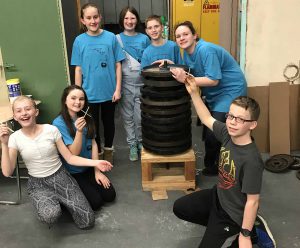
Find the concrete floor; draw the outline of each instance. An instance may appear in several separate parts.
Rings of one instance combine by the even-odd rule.
[[[197,248],[205,229],[202,227],[179,220],[172,213],[173,202],[179,197],[185,194],[180,191],[168,191],[168,200],[153,201],[150,192],[143,192],[141,188],[141,173],[140,162],[129,162],[128,157],[128,150],[125,140],[124,130],[121,126],[121,120],[117,117],[117,124],[115,144],[115,165],[109,176],[117,191],[117,199],[115,203],[106,206],[100,211],[96,213],[96,225],[92,230],[84,231],[77,229],[68,214],[64,213],[59,222],[50,229],[45,225],[39,222],[34,214],[26,192],[26,180],[22,180],[22,203],[18,205],[0,205],[0,248],[6,248],[97,248]],[[261,201],[260,213],[267,219],[279,248],[285,248],[300,247],[300,195],[300,181],[296,178],[294,170],[281,174],[275,174],[265,171]],[[0,175],[0,200],[14,200],[16,196],[16,183],[14,179],[7,179]],[[193,123],[193,146],[197,156],[197,168],[201,169],[203,165],[202,158],[201,127],[197,127]],[[200,172],[197,176],[197,184],[200,189],[211,187],[216,181],[217,177],[203,177]],[[26,174],[26,170],[22,168],[22,174]],[[269,157],[265,153],[264,158]]]

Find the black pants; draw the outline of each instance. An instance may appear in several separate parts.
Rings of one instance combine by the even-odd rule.
[[[78,184],[91,206],[94,211],[100,209],[101,206],[106,202],[111,202],[115,200],[116,194],[115,190],[112,184],[109,185],[111,186],[107,189],[97,183],[95,179],[94,168],[88,168],[85,172],[72,174],[73,178],[74,177]]]
[[[215,136],[211,130],[204,126],[203,131],[203,137],[205,144],[205,152],[204,163],[205,167],[207,167],[212,171],[218,172],[218,163],[220,150],[221,144],[215,137]],[[222,112],[218,112],[212,111],[211,114],[215,119],[224,123],[225,123],[226,120],[225,115],[227,113]]]
[[[176,216],[181,219],[190,222],[206,226],[206,230],[199,246],[199,248],[214,248],[229,247],[233,248],[238,247],[238,237],[240,230],[240,226],[232,220],[228,214],[221,207],[217,196],[216,187],[215,188],[203,190],[189,194],[176,200],[173,207],[173,211]],[[227,246],[224,244],[228,244]]]
[[[101,110],[101,119],[103,124],[104,142],[104,147],[112,147],[115,133],[115,124],[114,120],[115,112],[115,107],[116,103],[114,103],[111,101],[106,101],[108,102],[96,103],[89,103],[90,108],[90,112],[93,117],[95,123],[96,131],[96,137],[95,139],[98,146],[99,152],[101,151],[101,147],[100,128],[100,108]]]

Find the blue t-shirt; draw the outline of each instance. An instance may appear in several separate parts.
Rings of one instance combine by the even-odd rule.
[[[88,97],[89,102],[94,103],[99,103],[111,100],[116,88],[116,63],[125,59],[125,55],[116,39],[114,34],[103,29],[103,32],[96,36],[91,36],[86,33],[77,36],[74,42],[72,52],[71,65],[80,66],[82,70],[82,86]]]
[[[52,124],[58,128],[62,136],[62,138],[66,146],[73,144],[74,140],[74,138],[70,135],[69,130],[64,121],[61,115],[60,115],[54,119]],[[86,158],[91,159],[92,151],[92,139],[88,139],[86,138],[87,132],[87,128],[83,128],[82,142],[82,146],[80,154],[78,156]],[[88,167],[84,167],[74,166],[67,163],[61,155],[62,161],[62,162],[65,167],[71,174],[84,172],[84,171],[88,169]]]
[[[183,58],[184,64],[191,68],[194,76],[199,77],[206,77],[212,80],[219,80],[218,86],[206,87],[201,88],[203,94],[206,98],[206,100],[211,111],[224,112],[228,112],[232,100],[239,96],[243,96],[247,94],[247,86],[245,77],[238,64],[230,54],[222,47],[205,41],[202,38],[197,44],[193,53],[189,55],[184,50]]]
[[[143,54],[141,64],[141,68],[151,65],[154,61],[164,59],[168,59],[172,61],[176,64],[177,64],[179,60],[180,54],[179,48],[175,42],[168,40],[167,39],[166,43],[161,46],[155,46],[151,44],[145,50]]]
[[[142,56],[144,51],[151,43],[149,38],[145,34],[139,33],[137,35],[131,36],[126,35],[122,32],[120,35],[123,45],[124,50],[127,52],[134,58],[139,62],[141,62]]]

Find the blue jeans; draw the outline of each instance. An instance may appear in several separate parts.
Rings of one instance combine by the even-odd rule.
[[[141,94],[140,90],[142,86],[142,78],[139,74],[139,72],[132,72],[131,76],[124,76],[122,84],[122,97],[120,103],[120,111],[123,119],[124,127],[126,134],[127,143],[130,145],[136,144],[142,141],[141,122],[141,113],[140,106],[141,102],[140,99]]]

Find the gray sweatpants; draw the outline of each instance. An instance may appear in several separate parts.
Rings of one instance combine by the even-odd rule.
[[[95,219],[94,212],[91,208],[87,200],[73,177],[62,167],[58,171],[48,177],[38,178],[30,176],[28,182],[28,193],[30,198],[37,213],[39,220],[50,225],[56,222],[62,212],[60,203],[65,206],[71,214],[74,221],[79,228],[84,229],[90,228],[94,225]]]

